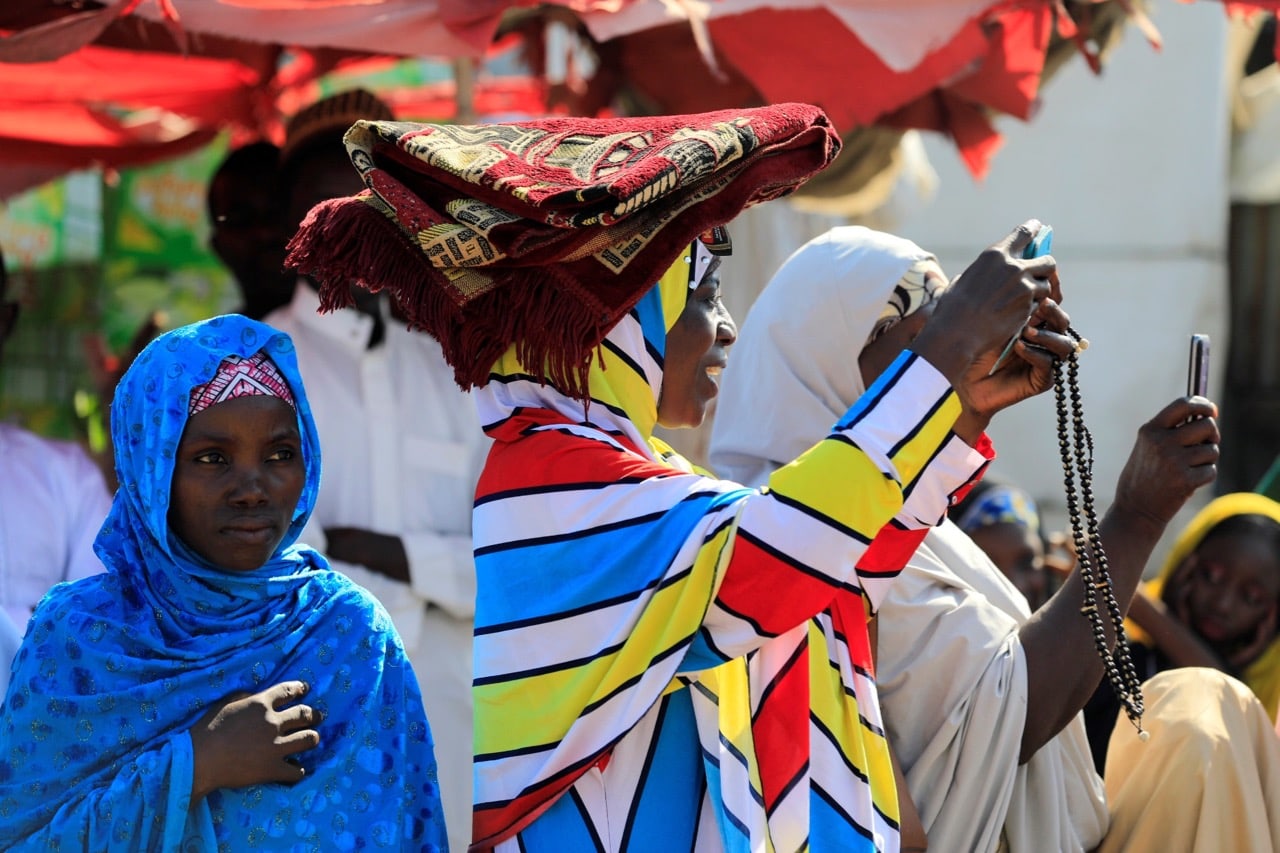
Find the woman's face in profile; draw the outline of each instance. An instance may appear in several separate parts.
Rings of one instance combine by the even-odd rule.
[[[658,423],[667,428],[696,427],[702,423],[711,402],[718,393],[718,385],[721,373],[728,360],[728,350],[736,340],[737,329],[721,299],[720,272],[720,258],[716,256],[696,287],[689,292],[686,304],[675,325],[667,332],[661,393],[658,404]]]
[[[187,546],[213,565],[229,572],[249,572],[268,562],[287,532],[307,478],[295,410],[283,400],[269,396],[246,396],[217,403],[189,418],[176,454],[168,518],[172,530]]]

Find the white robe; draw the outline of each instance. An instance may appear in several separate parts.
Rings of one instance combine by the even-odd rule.
[[[877,681],[887,732],[934,850],[994,851],[1002,845],[1013,853],[1090,850],[1100,842],[1109,824],[1102,782],[1095,771],[1080,714],[1021,767],[1018,762],[1027,706],[1027,661],[1017,631],[1030,614],[1025,599],[969,537],[949,520],[929,533],[881,604],[878,619]]]
[[[105,571],[91,548],[111,503],[101,472],[83,449],[70,442],[46,439],[12,425],[0,424],[0,603],[19,632],[23,633],[34,607],[53,585]]]
[[[401,537],[407,554],[411,584],[403,584],[359,566],[335,561],[337,568],[374,594],[390,613],[420,683],[435,744],[442,797],[451,848],[465,851],[471,835],[472,649],[475,585],[471,524],[475,485],[490,441],[482,433],[472,399],[458,388],[435,340],[388,318],[385,342],[371,350],[366,347],[373,320],[353,310],[318,315],[319,299],[309,286],[300,281],[291,304],[271,313],[265,322],[291,335],[321,441],[322,479],[317,505],[300,539],[324,552],[326,527],[349,526]]]

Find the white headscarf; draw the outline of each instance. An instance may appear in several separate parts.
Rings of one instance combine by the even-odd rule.
[[[1018,762],[1027,703],[1027,660],[1019,642],[1019,627],[1031,615],[1024,598],[982,551],[951,521],[931,530],[880,606],[876,670],[886,731],[933,848],[945,851],[1082,851],[1094,848],[1106,831],[1107,817],[1101,781],[1094,771],[1080,716],[1022,766]],[[757,487],[776,469],[814,444],[865,390],[858,363],[859,354],[883,319],[895,287],[910,268],[933,257],[909,241],[865,229],[848,227],[832,230],[802,247],[785,262],[751,309],[725,372],[711,440],[710,461],[720,475]]]
[[[933,291],[924,297],[907,292],[926,270],[936,271],[941,286],[946,280],[934,256],[908,240],[854,225],[834,228],[803,245],[780,267],[751,308],[725,371],[712,430],[710,462],[718,476],[758,487],[775,468],[798,457],[823,436],[865,390],[857,358],[867,342],[906,315],[926,304]]]

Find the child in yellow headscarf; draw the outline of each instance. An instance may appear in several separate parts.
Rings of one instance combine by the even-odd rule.
[[[1188,666],[1210,666],[1241,678],[1258,697],[1274,722],[1280,705],[1280,641],[1277,630],[1280,607],[1280,503],[1256,493],[1235,493],[1216,498],[1196,515],[1175,541],[1158,576],[1145,584],[1133,601],[1126,627],[1134,644],[1135,662],[1143,679],[1165,669]],[[1101,768],[1117,705],[1107,686],[1103,684],[1085,711],[1095,758]]]

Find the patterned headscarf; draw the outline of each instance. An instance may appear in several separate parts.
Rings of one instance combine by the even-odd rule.
[[[266,352],[261,351],[247,358],[231,355],[224,359],[214,376],[209,382],[191,389],[188,415],[193,416],[217,403],[245,396],[269,396],[281,399],[292,408],[296,408],[289,386]]]
[[[1014,486],[987,481],[973,491],[957,509],[955,523],[966,533],[999,524],[1013,524],[1031,531],[1037,537],[1040,531],[1039,513],[1033,498],[1025,491]]]
[[[901,277],[865,342],[870,344],[899,322],[937,299],[948,285],[948,280],[934,257],[923,257],[916,259]]]
[[[54,588],[39,605],[18,654],[0,722],[0,849],[191,850],[267,848],[352,849],[361,841],[402,849],[434,850],[445,845],[430,735],[418,688],[398,637],[382,607],[307,546],[294,544],[314,505],[320,478],[319,444],[289,336],[244,316],[227,315],[170,331],[151,342],[125,373],[114,396],[111,422],[119,489],[94,546],[108,572]],[[206,386],[226,361],[272,365],[294,400],[306,479],[288,531],[269,560],[255,572],[229,573],[210,565],[173,535],[167,522],[175,459],[195,389]],[[189,730],[211,706],[236,691],[253,693],[294,678],[312,686],[305,701],[324,714],[319,747],[297,756],[307,774],[295,787],[272,784],[217,790],[198,803],[191,803],[194,759]]]

